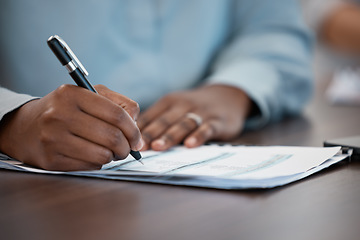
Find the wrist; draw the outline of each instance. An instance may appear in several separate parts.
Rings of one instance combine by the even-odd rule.
[[[22,130],[25,125],[23,120],[27,120],[27,117],[24,117],[24,112],[26,112],[28,108],[35,100],[28,102],[23,105],[4,115],[0,122],[0,152],[4,153],[14,158],[19,159],[18,153],[22,151],[17,151],[22,147],[18,145],[18,141],[15,139],[25,138],[25,132]]]
[[[11,127],[13,120],[14,117],[19,108],[16,109],[8,113],[1,119],[0,124],[0,152],[10,155],[11,150],[9,148],[9,144],[8,144],[11,137]]]
[[[211,88],[215,90],[216,91],[222,91],[224,92],[224,96],[233,97],[240,106],[242,113],[243,117],[246,118],[250,117],[254,115],[258,114],[259,110],[257,106],[248,95],[245,91],[240,88],[234,86],[223,84],[213,84],[212,85],[208,85],[204,86],[204,88]]]

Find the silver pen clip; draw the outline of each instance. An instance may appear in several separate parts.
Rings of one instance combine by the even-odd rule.
[[[62,38],[57,35],[52,36],[57,39],[62,46],[69,54],[75,64],[79,69],[85,76],[88,76],[88,73],[84,66],[83,66],[79,60],[76,56],[71,49]]]

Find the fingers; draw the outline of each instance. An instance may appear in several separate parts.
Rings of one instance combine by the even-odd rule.
[[[69,157],[59,154],[60,155],[53,156],[52,159],[48,159],[41,164],[40,165],[41,168],[53,171],[76,171],[95,170],[100,170],[102,166],[98,164],[94,164],[90,162],[83,161]]]
[[[202,111],[182,111],[181,114],[175,109],[164,113],[147,126],[142,132],[143,138],[146,143],[143,150],[150,148],[156,151],[163,151],[168,149],[183,142],[185,146],[191,148],[200,146],[206,143],[207,141],[217,139],[221,140],[226,132],[226,124],[221,117],[210,115]]]
[[[23,162],[49,170],[61,170],[63,171],[93,169],[100,169],[102,165],[110,162],[113,158],[113,152],[109,149],[75,135],[68,131],[65,125],[57,124],[57,128],[52,128],[48,125],[43,126],[40,132],[41,136],[38,141],[33,141],[36,145],[30,150],[34,151],[35,158],[31,158],[31,154],[27,154]],[[37,149],[36,146],[40,146]]]
[[[110,100],[119,106],[121,106],[130,116],[134,121],[137,120],[138,116],[139,116],[140,110],[138,103],[127,97],[123,95],[113,91],[107,88],[106,86],[102,85],[96,85],[95,87],[99,94]]]
[[[136,124],[127,111],[118,105],[106,98],[95,94],[89,94],[85,92],[78,102],[78,106],[80,110],[93,117],[101,120],[104,124],[99,124],[93,119],[87,119],[93,123],[89,125],[97,129],[96,134],[92,134],[90,129],[86,129],[89,140],[93,139],[94,135],[99,134],[96,136],[105,136],[102,138],[97,139],[99,140],[103,139],[102,143],[107,147],[112,146],[112,150],[116,153],[120,153],[119,149],[125,146],[119,146],[126,140],[130,144],[130,148],[134,150],[140,150],[143,144],[141,140],[141,134]],[[105,127],[104,123],[107,123],[113,126],[113,128],[109,126]],[[107,136],[105,135],[110,134],[107,140],[103,138]],[[103,143],[109,141],[110,143]],[[123,154],[119,155],[123,157]]]
[[[141,134],[130,114],[135,117],[139,109],[137,105],[125,97],[110,93],[112,99],[116,99],[117,103],[100,95],[79,87],[71,85],[64,85],[42,98],[28,102],[14,112],[9,119],[5,131],[0,132],[0,147],[3,152],[25,163],[46,169],[67,171],[72,170],[99,169],[103,165],[112,160],[115,156],[120,159],[124,158],[130,153],[130,149],[138,150],[142,147]],[[131,111],[125,111],[121,105],[130,107]]]
[[[209,121],[205,122],[185,139],[183,144],[187,147],[192,148],[200,146],[212,139],[218,138],[220,131],[221,133],[222,125],[220,121],[212,120],[213,121]]]
[[[70,127],[69,125],[69,131],[74,135],[96,144],[104,147],[113,153],[119,159],[123,159],[127,156],[130,151],[130,145],[123,132],[118,128],[101,120],[88,115],[80,111],[78,119],[80,120],[74,122]]]
[[[175,109],[170,109],[170,110],[166,112],[157,118],[152,122],[145,128],[142,131],[142,136],[146,146],[144,147],[149,147],[151,142],[163,134],[167,131],[172,128],[172,127],[182,116],[181,112],[180,112]]]
[[[203,121],[199,126],[194,119],[187,117],[185,113],[184,116],[171,126],[158,137],[153,139],[150,143],[151,150],[159,151],[163,151],[168,149],[183,142],[185,146],[191,148],[200,146],[204,144],[208,141],[214,139],[220,138],[221,133],[225,127],[223,122],[220,118],[215,118],[203,119]]]
[[[165,112],[172,109],[171,106],[168,101],[164,100],[160,100],[159,102],[155,103],[153,107],[152,107],[140,116],[140,117],[137,121],[138,128],[142,130],[150,124],[157,118]]]
[[[63,85],[51,93],[40,99],[28,103],[19,108],[12,118],[9,132],[14,132],[9,142],[13,143],[5,147],[5,151],[14,157],[28,164],[51,170],[62,170],[66,171],[73,170],[98,169],[116,157],[121,160],[129,155],[130,149],[139,150],[142,146],[140,131],[128,112],[119,105],[108,99],[85,89],[70,85]],[[126,103],[128,98],[124,98],[125,105],[132,105],[131,101]],[[17,151],[12,145],[25,151]],[[116,99],[121,102],[122,97]],[[133,111],[134,117],[137,111]]]
[[[110,149],[92,142],[86,140],[80,137],[70,134],[66,137],[64,137],[62,141],[57,141],[56,147],[53,149],[60,154],[58,155],[66,156],[67,158],[71,158],[75,160],[89,163],[89,164],[101,166],[110,162],[114,158],[114,154]]]
[[[196,126],[190,121],[186,121],[182,124],[179,120],[183,118],[185,113],[190,109],[190,106],[185,104],[179,104],[175,107],[170,107],[171,103],[164,101],[160,102],[140,117],[138,121],[138,125],[141,130],[143,139],[145,144],[142,150],[145,150],[151,147],[153,141],[161,136],[166,142],[179,142],[178,138],[180,135],[184,135],[183,130],[177,133],[175,138],[167,141],[167,137],[170,138],[174,135],[173,134],[162,136],[171,129],[174,131],[180,130],[176,128],[178,121],[182,130],[184,128],[187,129],[192,129]],[[187,130],[185,134],[189,134],[188,130]],[[157,149],[156,147],[153,149]]]
[[[188,101],[182,98],[180,93],[177,95],[168,96],[162,99],[150,109],[142,115],[140,117],[138,121],[138,125],[141,130],[143,139],[145,144],[142,150],[146,150],[150,148],[157,151],[163,151],[183,142],[191,134],[199,128],[203,119],[212,119],[209,123],[205,124],[206,128],[202,130],[203,136],[194,135],[197,137],[189,142],[195,142],[187,146],[198,146],[215,137],[218,131],[213,130],[213,126],[220,127],[221,124],[213,124],[212,121],[216,121],[214,115],[205,111],[196,109],[192,101]]]
[[[151,147],[154,150],[162,151],[182,142],[188,147],[194,147],[199,146],[210,140],[231,140],[240,134],[243,129],[244,123],[252,107],[252,102],[245,92],[240,88],[224,85],[208,85],[196,89],[169,94],[161,100],[147,112],[139,118],[141,125],[139,125],[146,143],[144,150]]]
[[[181,143],[186,136],[187,136],[199,126],[192,119],[185,117],[183,117],[183,118],[173,125],[163,134],[157,139],[155,140],[151,143],[151,148],[158,151],[162,151],[168,149],[173,146]]]

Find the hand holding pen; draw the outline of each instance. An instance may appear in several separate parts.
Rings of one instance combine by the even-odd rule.
[[[67,84],[59,87],[42,98],[34,99],[13,110],[3,118],[0,131],[0,151],[26,164],[48,170],[67,171],[92,170],[100,169],[105,164],[115,159],[125,159],[131,150],[140,150],[143,145],[139,129],[135,122],[140,110],[136,102],[101,85],[96,85],[99,95],[82,87]],[[75,79],[81,76],[79,65],[75,65],[70,56],[66,55],[72,62],[68,66],[69,71],[74,68],[74,74],[80,74]],[[56,44],[57,48],[61,50],[63,46]]]
[[[71,49],[66,43],[63,39],[56,35],[49,37],[47,42],[50,48],[59,60],[62,65],[65,66],[71,76],[78,86],[82,87],[96,93],[98,92],[95,89],[87,79],[88,73]],[[141,154],[137,151],[130,150],[130,154],[138,161],[143,164],[141,160]]]
[[[24,163],[47,170],[64,171],[95,170],[99,169],[105,164],[114,159],[124,159],[129,155],[130,149],[138,150],[142,147],[141,134],[137,126],[133,120],[139,112],[138,104],[124,96],[112,91],[101,85],[95,87],[100,94],[94,94],[89,90],[69,84],[59,87],[44,97],[30,101],[5,116],[2,122],[0,132],[0,151]],[[120,101],[127,110],[119,107]],[[101,94],[111,97],[104,97]],[[117,100],[112,101],[108,98]]]

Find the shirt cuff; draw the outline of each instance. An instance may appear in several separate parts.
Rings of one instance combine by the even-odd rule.
[[[38,99],[38,97],[34,97],[26,94],[20,94],[16,93],[4,88],[0,88],[0,92],[2,96],[0,100],[0,122],[4,116],[8,113],[20,107],[31,100]]]

